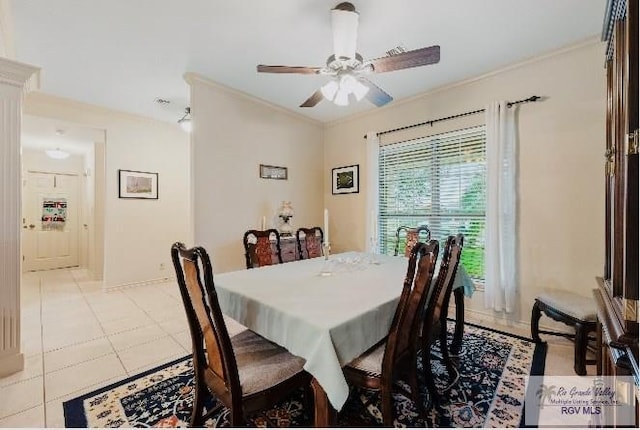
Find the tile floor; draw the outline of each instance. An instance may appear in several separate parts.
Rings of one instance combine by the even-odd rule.
[[[99,283],[88,279],[86,272],[80,269],[27,273],[23,276],[22,291],[22,350],[25,356],[25,369],[19,373],[0,379],[0,427],[64,427],[62,402],[190,353],[191,343],[187,324],[177,286],[173,282],[131,288],[110,292],[103,292]],[[573,345],[566,340],[551,337],[545,374],[550,375],[573,375]],[[528,329],[504,328],[486,320],[476,319],[476,323],[528,336]],[[229,320],[230,333],[243,329]],[[588,366],[590,375],[594,366]]]

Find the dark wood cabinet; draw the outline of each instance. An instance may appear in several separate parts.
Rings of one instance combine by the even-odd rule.
[[[633,375],[635,382],[635,393],[639,393],[638,356],[638,117],[638,0],[608,0],[603,29],[603,40],[607,42],[606,60],[607,84],[605,172],[605,258],[603,276],[597,278],[598,288],[594,292],[598,308],[598,373],[605,375]],[[608,425],[616,425],[615,419]]]

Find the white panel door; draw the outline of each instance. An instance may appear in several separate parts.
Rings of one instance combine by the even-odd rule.
[[[32,271],[78,266],[78,231],[79,179],[78,175],[46,173],[40,172],[28,172],[24,182],[23,205],[23,249],[24,261],[23,270]]]

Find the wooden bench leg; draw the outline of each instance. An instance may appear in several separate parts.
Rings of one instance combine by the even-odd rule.
[[[541,312],[538,300],[535,300],[532,310],[531,317],[531,336],[534,342],[541,343],[542,341],[539,335],[539,321],[541,317]]]
[[[578,321],[575,325],[576,335],[575,339],[574,358],[574,370],[576,374],[581,376],[586,375],[586,357],[589,329],[583,324]]]

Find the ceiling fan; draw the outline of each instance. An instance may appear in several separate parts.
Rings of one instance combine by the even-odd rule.
[[[378,107],[388,103],[394,99],[383,90],[365,77],[370,74],[387,72],[438,63],[440,59],[440,46],[436,45],[365,61],[361,55],[356,52],[356,45],[358,22],[359,15],[352,3],[342,2],[331,10],[334,52],[327,60],[326,66],[322,67],[289,66],[275,65],[257,65],[257,72],[270,73],[318,74],[329,76],[333,79],[313,93],[300,107],[313,107],[325,98],[341,106],[347,106],[352,94],[358,102],[365,97]]]

